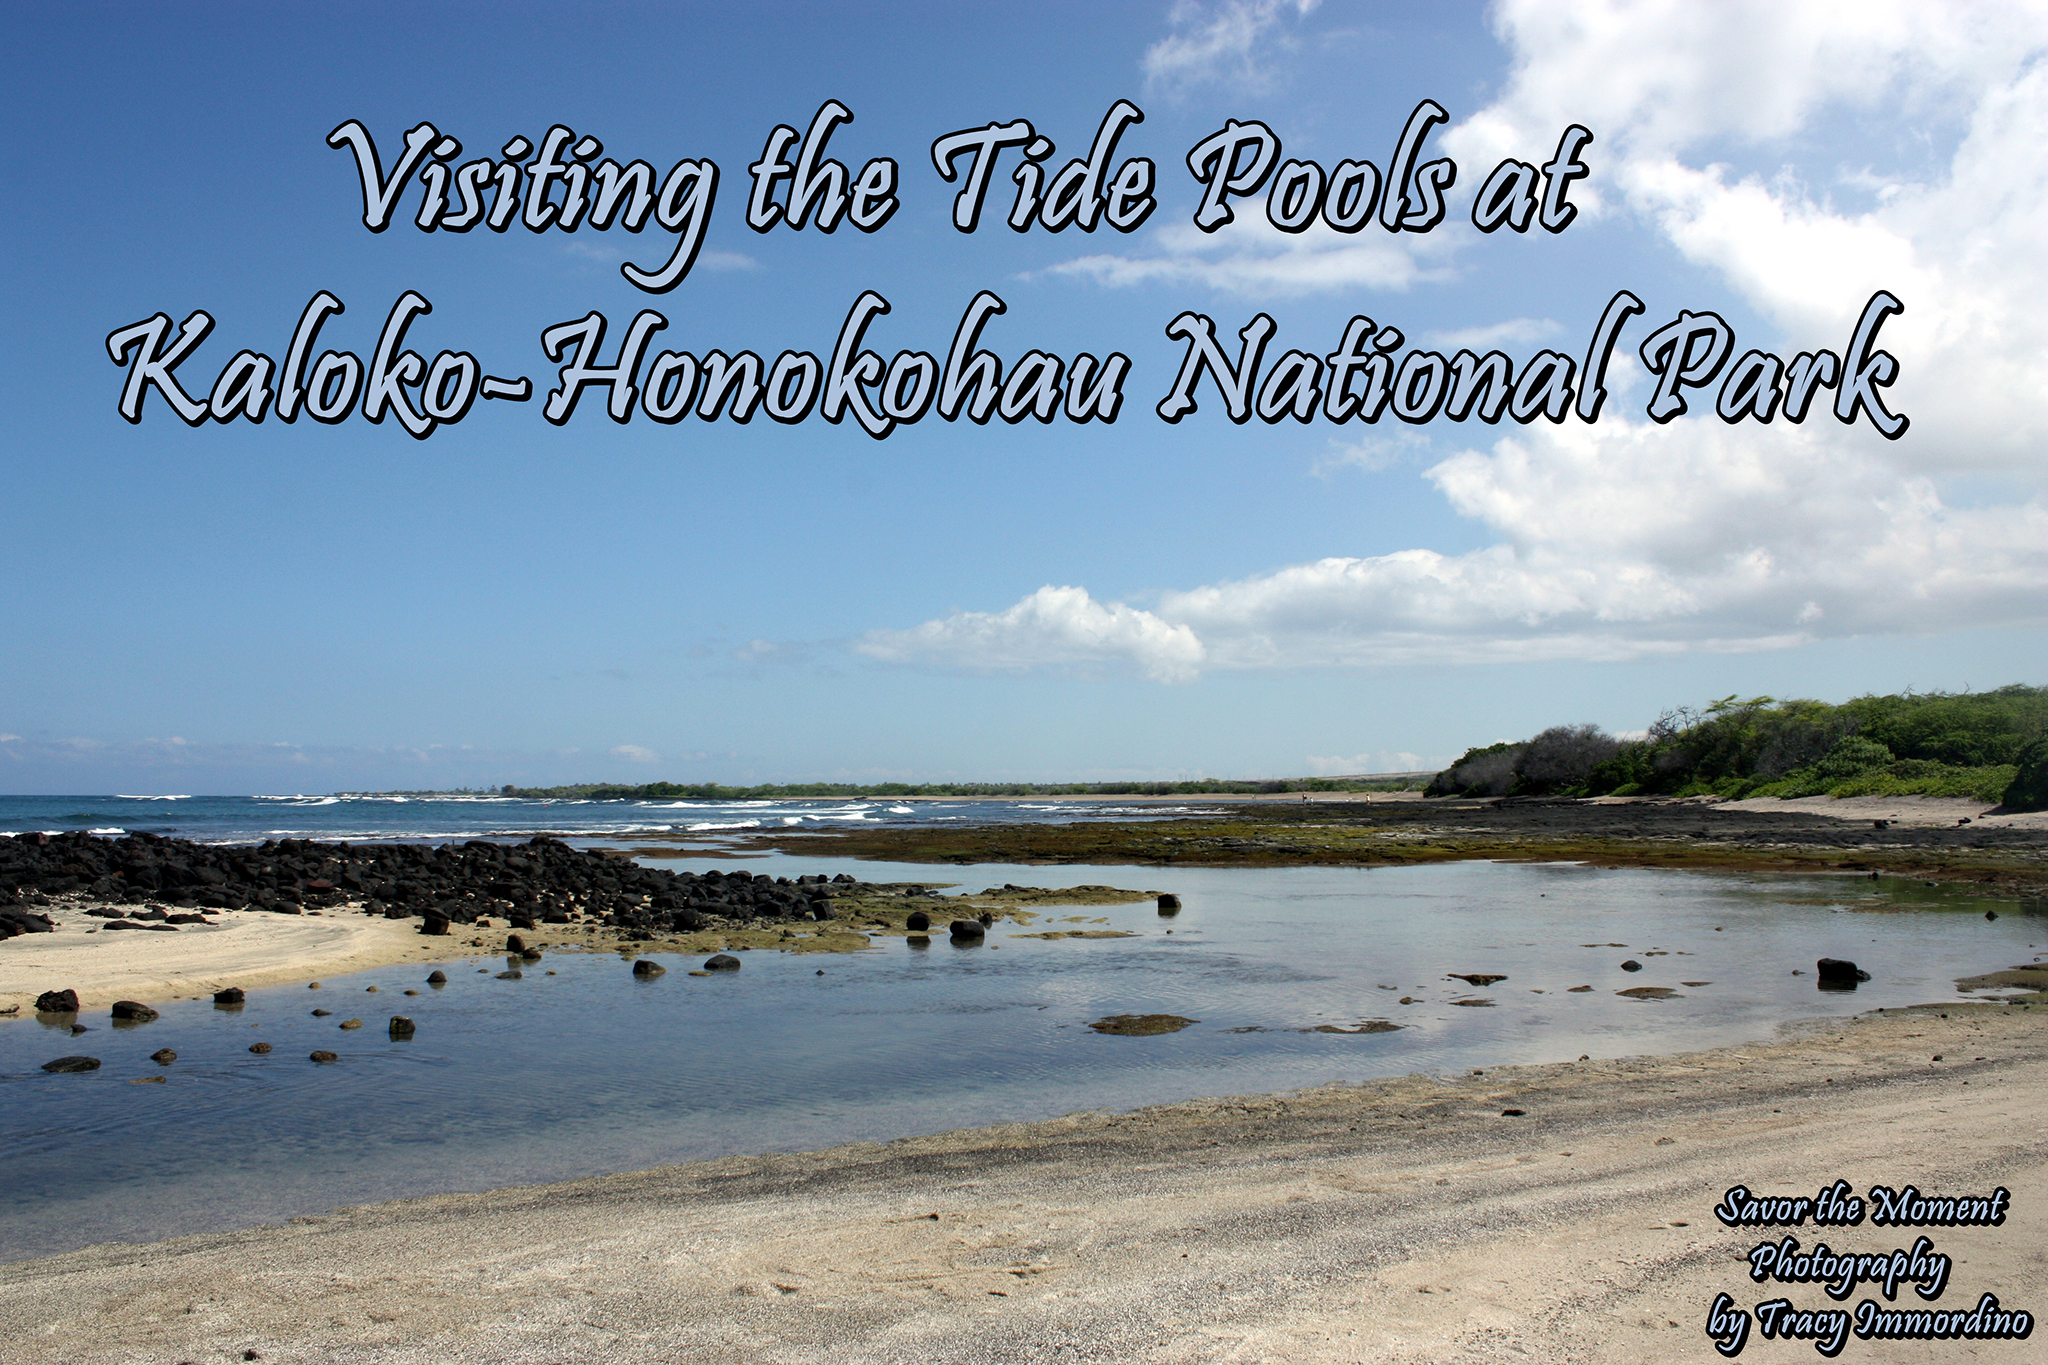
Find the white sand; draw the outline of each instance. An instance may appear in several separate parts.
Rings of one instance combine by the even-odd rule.
[[[75,1365],[129,1361],[410,1362],[1276,1362],[1717,1361],[1702,1325],[1717,1292],[1746,1307],[1782,1294],[1803,1307],[1832,1307],[1819,1285],[1752,1285],[1744,1252],[1787,1231],[1727,1230],[1710,1213],[1729,1185],[1808,1196],[1837,1178],[1961,1195],[2009,1188],[2013,1211],[2003,1227],[1926,1230],[1958,1263],[1939,1308],[1969,1307],[1988,1289],[2009,1307],[2048,1311],[2048,1067],[2040,1009],[1968,1006],[1830,1024],[1809,1039],[1676,1057],[1505,1069],[1448,1083],[1423,1078],[997,1128],[799,1156],[738,1159],[548,1187],[410,1201],[146,1247],[107,1246],[0,1268],[0,1360]],[[1849,1343],[1842,1361],[2038,1361],[2042,1329],[2028,1342]],[[1916,1231],[1868,1227],[1789,1232],[1851,1252],[1911,1247]],[[1813,1347],[1751,1337],[1745,1360],[1807,1361]]]
[[[293,916],[261,912],[207,912],[218,924],[182,926],[174,933],[147,930],[105,931],[102,921],[62,907],[51,912],[61,926],[53,933],[24,935],[0,943],[0,1010],[17,1005],[26,1014],[43,991],[76,989],[83,1007],[101,1009],[120,999],[148,1002],[206,995],[230,986],[247,988],[314,979],[411,961],[423,963],[460,958],[469,950],[455,937],[422,937],[415,920],[392,921],[351,911]]]

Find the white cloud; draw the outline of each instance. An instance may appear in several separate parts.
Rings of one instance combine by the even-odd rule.
[[[1445,135],[1462,162],[1548,151],[1566,122],[1595,128],[1608,212],[1629,215],[1783,329],[1787,347],[1844,350],[1863,300],[1882,287],[1906,303],[1881,336],[1901,367],[1887,402],[1914,422],[1899,442],[1835,423],[1824,397],[1804,424],[1726,426],[1701,407],[1666,427],[1631,418],[1622,396],[1642,372],[1618,354],[1609,407],[1597,424],[1539,422],[1437,463],[1426,472],[1453,510],[1494,530],[1496,544],[1457,556],[1419,548],[1369,558],[1331,557],[1162,596],[1146,608],[1093,601],[1082,588],[1048,589],[1002,612],[961,612],[888,637],[890,658],[984,659],[1006,668],[1122,657],[1153,677],[1185,679],[1202,670],[1437,661],[1498,662],[1780,648],[1816,638],[2039,622],[2048,612],[2048,510],[2042,498],[2048,381],[2048,106],[2048,4],[1543,3],[1507,0],[1495,17],[1516,58],[1501,101]],[[1246,214],[1213,240],[1182,226],[1157,233],[1162,256],[1077,261],[1060,268],[1115,284],[1162,278],[1257,294],[1406,285],[1424,276],[1405,250],[1282,235]],[[1843,209],[1791,170],[1748,176],[1689,155],[1778,139],[1835,173],[1814,143],[1822,114],[1895,119],[1901,107],[1954,135],[1905,171],[1860,168],[1838,182],[1863,207]],[[1379,432],[1334,440],[1331,464],[1383,467],[1422,445],[1420,436]],[[2004,488],[2004,498],[1962,508],[1943,502],[1944,480]],[[1479,332],[1436,338],[1478,348]],[[1501,323],[1504,339],[1543,323]]]
[[[1259,198],[1238,202],[1236,219],[1213,233],[1204,233],[1190,222],[1174,222],[1151,234],[1155,255],[1094,254],[1051,266],[1043,274],[1087,278],[1110,288],[1157,283],[1192,285],[1253,297],[1291,297],[1355,287],[1402,292],[1417,282],[1448,280],[1450,272],[1442,265],[1423,266],[1417,257],[1436,260],[1449,254],[1449,239],[1430,235],[1395,238],[1373,226],[1356,234],[1341,234],[1319,223],[1298,234],[1282,233],[1267,221]]]
[[[1480,353],[1506,346],[1526,346],[1558,335],[1565,329],[1554,319],[1517,318],[1500,323],[1427,333],[1421,339],[1425,344],[1446,351],[1468,349]]]
[[[1319,0],[1227,0],[1212,6],[1182,0],[1169,17],[1174,31],[1148,48],[1142,63],[1149,87],[1184,87],[1205,82],[1228,79],[1244,88],[1263,89],[1271,75],[1260,59],[1262,49],[1275,39],[1274,27],[1291,12],[1297,17],[1315,10]]]
[[[1125,604],[1098,604],[1083,588],[1046,585],[1006,610],[996,613],[961,611],[906,631],[871,631],[855,647],[865,655],[889,662],[925,661],[980,670],[1013,670],[1047,665],[1074,666],[1116,661],[1129,662],[1159,682],[1191,680],[1203,663],[1203,646],[1191,630]]]
[[[15,734],[7,733],[5,734],[0,734],[0,743],[14,742],[20,741],[22,737]]]
[[[622,744],[612,747],[609,752],[612,756],[629,762],[645,764],[659,761],[659,756],[654,750],[638,745]]]
[[[1430,438],[1412,427],[1401,427],[1395,430],[1364,435],[1349,441],[1334,437],[1329,440],[1327,453],[1314,463],[1310,473],[1323,477],[1342,467],[1355,467],[1368,472],[1377,472],[1422,456],[1432,448]]]

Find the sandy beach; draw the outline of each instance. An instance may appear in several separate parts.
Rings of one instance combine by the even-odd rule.
[[[1782,1295],[1804,1308],[1834,1307],[1818,1284],[1751,1284],[1744,1254],[1787,1233],[1845,1251],[1886,1252],[1924,1234],[1956,1263],[1939,1308],[1972,1307],[1987,1290],[2007,1307],[2041,1312],[2048,1287],[2048,1075],[2039,1008],[1974,1005],[1870,1015],[1778,1042],[1686,1055],[1493,1070],[1448,1081],[1423,1077],[971,1131],[801,1155],[735,1159],[546,1187],[414,1200],[144,1247],[109,1245],[0,1268],[1,1360],[67,1363],[247,1359],[300,1362],[587,1361],[1698,1361],[1716,1359],[1703,1327],[1717,1293],[1744,1307]],[[1771,1195],[1810,1195],[1837,1180],[1954,1195],[2010,1190],[2011,1213],[2000,1227],[1727,1229],[1711,1210],[1733,1184]],[[1851,1342],[1843,1360],[2031,1359],[2038,1342]],[[1805,1360],[1811,1345],[1751,1335],[1750,1359]]]
[[[248,988],[307,980],[412,961],[452,960],[470,951],[460,939],[422,937],[415,922],[365,916],[358,911],[281,915],[258,912],[217,912],[214,926],[182,926],[175,934],[136,930],[109,934],[99,920],[68,910],[58,913],[59,927],[51,933],[26,935],[7,941],[0,953],[0,1011],[16,1006],[25,1014],[44,990],[74,988],[84,1008],[103,1009],[117,999],[150,1002],[203,996],[230,986]]]

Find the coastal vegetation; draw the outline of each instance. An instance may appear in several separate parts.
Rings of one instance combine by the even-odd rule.
[[[1617,739],[1589,725],[1556,727],[1520,743],[1501,743],[1471,749],[1432,780],[1425,793],[1432,796],[1648,795],[1792,798],[1917,795],[1974,799],[2022,810],[2048,808],[2048,688],[2014,684],[1987,692],[1867,695],[1843,703],[1734,696],[1665,712],[1640,738]]]

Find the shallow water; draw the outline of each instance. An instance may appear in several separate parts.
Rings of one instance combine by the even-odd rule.
[[[740,973],[691,978],[694,960],[667,958],[668,974],[643,983],[616,954],[556,952],[507,981],[503,956],[448,965],[448,986],[430,989],[417,966],[253,992],[239,1011],[171,1001],[152,1024],[115,1028],[98,1012],[79,1037],[31,1019],[0,1022],[0,1259],[241,1226],[373,1200],[559,1179],[735,1153],[806,1149],[1002,1121],[1426,1071],[1692,1049],[1768,1037],[1783,1021],[1955,998],[1954,977],[2030,960],[2048,946],[2048,923],[2002,902],[1911,882],[1476,863],[1400,869],[943,868],[772,857],[745,866],[782,875],[849,870],[866,879],[988,886],[1098,883],[1179,893],[1186,908],[1169,920],[1147,904],[1054,911],[1037,928],[1126,928],[1135,938],[1045,942],[1000,925],[983,948],[913,947],[896,938],[852,956],[748,952]],[[1200,1022],[1168,1036],[1106,1037],[1085,1026],[1106,1013],[1177,1013]],[[1851,957],[1874,977],[1854,993],[1817,992],[1811,971],[1819,956]],[[75,1052],[105,1060],[94,1074],[46,1076],[39,1064]],[[1298,1031],[1377,1018],[1404,1025],[1389,1033],[1331,1034]],[[1677,998],[1642,1002],[1614,994],[1632,986],[1670,986]],[[393,1012],[418,1021],[410,1042],[385,1036]],[[1482,991],[1447,972],[1505,974]],[[146,1060],[162,1046],[180,1054],[168,1069]],[[333,1066],[308,1061],[315,1047],[342,1054]]]

